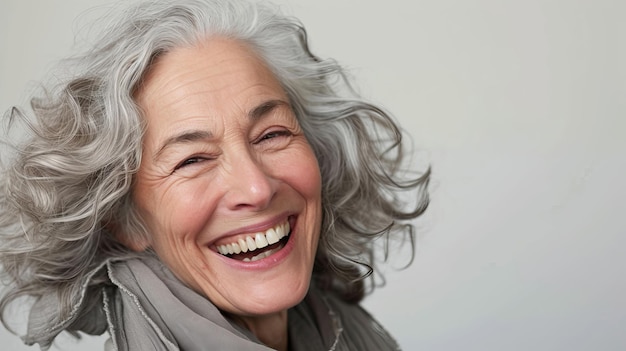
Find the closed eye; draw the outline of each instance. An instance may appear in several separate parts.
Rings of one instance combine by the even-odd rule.
[[[286,130],[274,130],[276,131],[271,131],[263,135],[258,139],[257,143],[258,143],[272,139],[279,137],[285,137],[293,135],[290,131]]]
[[[174,171],[193,165],[209,160],[209,158],[199,156],[195,156],[186,159],[175,167]]]

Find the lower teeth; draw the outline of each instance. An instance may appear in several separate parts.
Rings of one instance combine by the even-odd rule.
[[[254,256],[251,258],[245,258],[244,257],[243,262],[253,262],[267,257],[282,249],[283,245],[280,246],[274,249],[263,252],[258,255]]]

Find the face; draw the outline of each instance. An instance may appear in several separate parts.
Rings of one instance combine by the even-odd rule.
[[[147,128],[143,143],[143,155],[132,197],[149,231],[149,241],[134,244],[136,249],[151,247],[159,257],[184,283],[209,298],[219,308],[234,315],[255,316],[282,311],[298,303],[304,296],[308,288],[320,230],[321,214],[321,181],[317,161],[296,119],[286,95],[276,79],[259,58],[243,44],[223,39],[212,39],[201,45],[173,50],[158,59],[135,98],[144,112]]]

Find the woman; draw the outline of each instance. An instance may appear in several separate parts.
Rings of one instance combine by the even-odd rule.
[[[305,30],[294,20],[269,7],[228,0],[146,2],[124,12],[88,52],[69,61],[74,74],[57,88],[32,101],[34,120],[15,108],[11,115],[26,122],[33,136],[18,147],[2,181],[0,222],[3,238],[1,260],[10,289],[0,302],[2,312],[18,297],[34,296],[25,342],[46,349],[61,331],[111,334],[109,350],[373,350],[398,349],[396,342],[358,304],[366,291],[366,278],[372,273],[375,259],[374,239],[413,238],[412,227],[408,222],[426,209],[428,173],[414,179],[402,179],[401,133],[391,118],[378,108],[360,99],[353,91],[336,62],[319,59],[308,50]],[[412,190],[418,194],[417,206],[408,210],[396,197],[402,192]]]

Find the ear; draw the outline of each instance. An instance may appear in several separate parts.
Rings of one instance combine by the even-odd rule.
[[[141,234],[133,234],[121,229],[121,226],[117,223],[112,222],[108,222],[103,226],[109,234],[113,236],[115,240],[131,250],[136,252],[140,252],[144,251],[150,247],[150,241]]]

